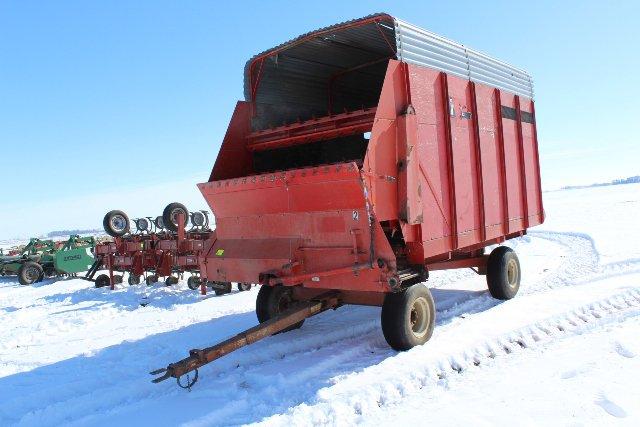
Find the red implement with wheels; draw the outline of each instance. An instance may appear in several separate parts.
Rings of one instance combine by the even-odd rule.
[[[129,285],[139,284],[142,276],[146,276],[147,285],[157,282],[159,277],[166,277],[166,284],[175,284],[179,280],[174,275],[181,275],[187,272],[191,274],[188,281],[189,287],[193,289],[199,289],[206,295],[206,282],[200,280],[198,257],[203,250],[205,241],[210,238],[212,232],[208,227],[208,221],[204,212],[191,213],[191,226],[189,230],[185,229],[189,213],[182,204],[172,203],[165,210],[166,221],[152,229],[151,220],[143,219],[134,220],[137,230],[131,233],[129,219],[123,211],[110,211],[104,218],[105,231],[113,237],[113,242],[100,243],[96,248],[96,262],[89,273],[92,277],[99,268],[107,268],[110,274],[98,276],[95,280],[97,287],[110,285],[112,290],[117,283],[122,282],[122,275],[113,273],[128,273]],[[167,213],[170,208],[178,209],[175,214]]]
[[[245,101],[238,102],[208,182],[197,185],[216,217],[216,228],[200,256],[202,277],[214,282],[261,282],[256,309],[261,326],[218,346],[196,351],[185,361],[169,366],[162,378],[177,377],[238,347],[277,331],[299,326],[310,314],[345,304],[382,305],[382,329],[391,347],[402,350],[426,342],[432,334],[435,314],[433,299],[423,284],[431,270],[470,268],[485,275],[492,296],[505,299],[515,296],[520,282],[520,264],[513,250],[502,246],[485,256],[484,248],[521,235],[544,220],[532,82],[528,73],[383,13],[314,31],[254,57],[245,68]]]

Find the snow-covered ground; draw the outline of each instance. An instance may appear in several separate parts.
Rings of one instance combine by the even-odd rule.
[[[46,281],[31,287],[20,287],[14,277],[0,280],[0,425],[231,425],[258,422],[268,425],[349,424],[493,425],[640,424],[640,226],[640,184],[544,193],[547,222],[523,238],[508,242],[519,254],[524,276],[518,297],[505,303],[490,298],[483,278],[467,270],[434,273],[429,282],[437,304],[437,328],[430,342],[402,354],[389,349],[379,328],[379,307],[343,307],[308,320],[301,329],[269,338],[200,369],[200,380],[189,393],[169,380],[154,386],[148,372],[184,357],[189,349],[207,346],[257,323],[253,310],[256,290],[202,298],[183,283],[170,287],[123,286],[115,291],[93,288],[84,280]]]

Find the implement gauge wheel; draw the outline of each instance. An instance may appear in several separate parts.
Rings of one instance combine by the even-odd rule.
[[[153,222],[157,230],[162,230],[165,228],[164,221],[162,216],[157,216]]]
[[[98,288],[109,286],[110,286],[110,280],[109,275],[105,274],[100,274],[95,280],[95,287]]]
[[[208,225],[208,219],[206,215],[202,212],[200,211],[195,211],[190,214],[191,216],[191,222],[193,226],[198,227],[206,228]]]
[[[195,276],[190,276],[187,281],[187,286],[192,290],[197,290],[201,285],[201,280],[199,277]]]
[[[487,263],[487,273],[486,278],[489,291],[492,296],[497,299],[506,300],[513,298],[517,293],[519,289],[521,277],[521,273],[519,261],[517,255],[511,248],[504,246],[499,246],[490,253]]]
[[[251,289],[252,285],[251,283],[238,283],[237,286],[238,290],[241,291],[247,291]]]
[[[145,232],[150,230],[151,226],[149,219],[145,218],[139,218],[134,220],[135,225],[138,232]]]
[[[182,212],[185,223],[182,225],[186,227],[189,217],[189,213],[187,209],[184,205],[180,203],[174,202],[166,206],[163,212],[162,216],[164,224],[167,229],[171,231],[176,232],[178,229],[177,215]]]
[[[25,286],[30,285],[38,281],[42,280],[43,274],[43,269],[41,265],[35,262],[31,261],[27,261],[21,265],[18,271],[18,279],[20,284]]]
[[[128,279],[128,284],[131,286],[140,284],[141,280],[140,276],[135,274],[129,274]]]
[[[282,286],[271,286],[263,285],[259,290],[256,301],[256,314],[260,324],[274,317],[291,307],[295,302],[292,296],[292,289]],[[300,328],[305,321],[303,320],[280,332],[286,332]]]
[[[231,293],[232,289],[232,285],[231,282],[222,282],[224,285],[224,289],[220,289],[214,288],[214,294],[218,296],[226,294]]]
[[[387,294],[382,307],[381,318],[381,324],[384,337],[390,346],[396,350],[403,351],[425,343],[431,338],[435,324],[435,304],[429,289],[421,284],[416,284],[401,292]]]
[[[130,221],[127,215],[123,211],[117,210],[112,210],[106,214],[103,220],[103,226],[106,233],[112,237],[120,237],[124,235],[128,232],[130,228]]]

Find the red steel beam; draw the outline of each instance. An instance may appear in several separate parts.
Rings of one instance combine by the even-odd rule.
[[[535,153],[535,160],[536,170],[538,185],[538,192],[537,194],[540,211],[538,218],[539,221],[542,222],[544,218],[541,181],[540,164],[538,147],[537,128],[537,122],[535,112],[535,104],[532,99],[531,104],[532,110],[531,112],[533,120],[532,127],[533,125],[533,134]]]
[[[503,220],[503,235],[509,234],[509,217],[508,196],[508,192],[506,174],[506,159],[504,135],[503,125],[502,110],[501,97],[499,89],[494,89],[495,101],[495,111],[496,117],[498,141],[500,156],[500,177],[502,189],[501,194],[502,194],[503,210],[504,215]]]
[[[521,117],[520,98],[517,94],[515,98],[517,133],[518,150],[519,154],[519,165],[521,180],[521,186],[523,213],[524,228],[529,228],[529,213],[528,200],[527,185],[526,166],[524,152],[524,146],[522,124]]]
[[[477,102],[476,85],[474,82],[470,82],[470,86],[472,103],[472,116],[474,136],[476,159],[476,168],[478,187],[477,191],[479,195],[478,199],[480,206],[480,211],[479,209],[481,227],[480,230],[480,241],[486,241],[486,218],[484,198],[483,172],[482,165],[482,154],[480,136],[478,111]]]
[[[370,131],[372,127],[376,112],[376,107],[368,109],[340,114],[288,125],[268,130],[253,132],[247,138],[247,148],[252,151],[257,151],[292,145],[313,139],[318,140]]]
[[[450,209],[452,221],[451,222],[451,230],[452,250],[458,249],[457,210],[456,200],[455,177],[454,170],[452,133],[450,113],[450,100],[449,95],[447,74],[444,72],[440,72],[443,96],[442,98],[444,119],[445,125],[445,133],[447,145],[448,171]]]
[[[426,265],[428,271],[432,271],[450,269],[465,268],[469,268],[474,267],[483,268],[487,265],[488,255],[482,255],[484,256],[470,258],[456,259],[448,261],[437,262],[430,264]]]

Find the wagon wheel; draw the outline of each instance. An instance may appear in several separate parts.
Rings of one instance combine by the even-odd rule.
[[[387,294],[383,303],[381,314],[381,323],[384,337],[390,346],[395,349],[401,351],[407,350],[417,345],[425,344],[431,337],[435,324],[435,304],[429,289],[421,284],[416,284],[401,292]]]
[[[165,285],[168,286],[176,285],[179,281],[177,277],[173,276],[168,276],[165,281]]]
[[[519,260],[516,254],[511,248],[504,246],[499,246],[491,252],[487,261],[487,273],[486,278],[488,287],[491,294],[495,299],[507,300],[513,298],[519,290],[521,275]]]
[[[156,275],[148,275],[145,280],[147,285],[151,285],[158,282],[158,276]]]
[[[272,286],[262,285],[256,299],[256,314],[260,323],[262,323],[276,316],[294,305],[296,301],[293,298],[292,289],[282,286]],[[300,328],[304,322],[303,320],[281,331],[285,332]]]

